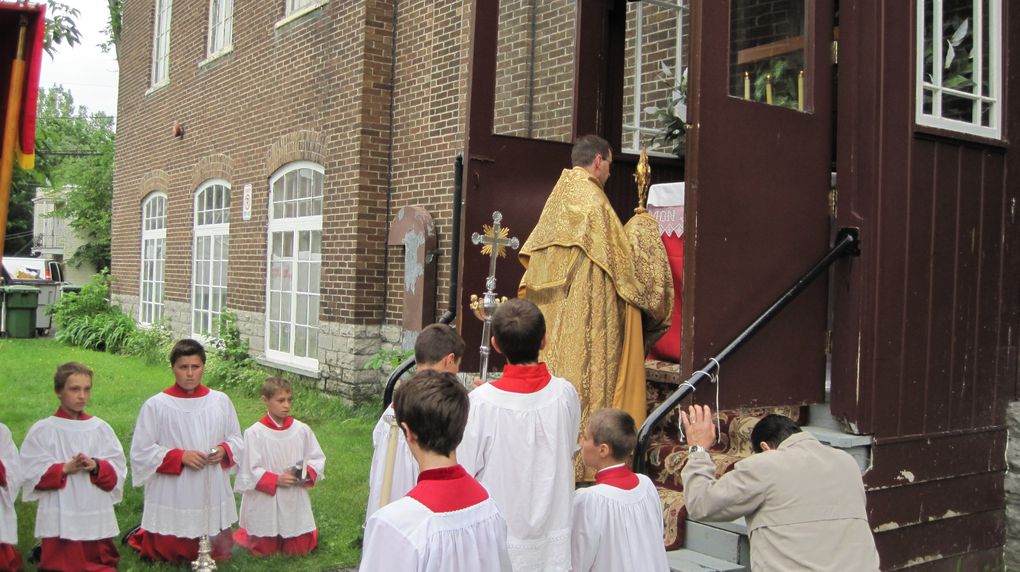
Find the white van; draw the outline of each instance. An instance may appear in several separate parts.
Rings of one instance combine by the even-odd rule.
[[[9,278],[14,281],[27,280],[33,280],[62,282],[62,271],[59,262],[40,258],[18,257],[3,256],[2,261],[3,268]]]

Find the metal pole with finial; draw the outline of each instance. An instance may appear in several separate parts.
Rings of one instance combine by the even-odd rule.
[[[199,540],[197,559],[191,562],[191,570],[194,572],[209,572],[217,570],[217,565],[211,555],[212,551],[211,544],[208,533],[209,521],[210,489],[210,479],[209,474],[211,467],[207,465],[203,470],[204,480],[204,516],[203,533]]]
[[[492,318],[492,314],[504,298],[500,299],[495,291],[496,283],[496,263],[498,258],[506,256],[506,248],[517,249],[520,244],[518,237],[509,237],[510,228],[501,226],[502,218],[501,212],[495,210],[492,215],[493,225],[483,225],[483,233],[473,233],[471,240],[474,245],[482,244],[481,254],[490,256],[489,271],[486,281],[486,290],[481,299],[480,310],[477,296],[473,295],[471,306],[476,315],[483,321],[482,338],[480,348],[480,377],[483,383],[487,380],[490,352],[490,337]]]

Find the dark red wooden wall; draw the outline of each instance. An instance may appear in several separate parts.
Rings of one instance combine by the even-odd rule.
[[[862,256],[842,263],[837,272],[832,391],[832,412],[850,421],[858,432],[874,434],[873,469],[865,476],[869,491],[869,509],[885,570],[914,564],[932,570],[978,570],[1001,559],[1005,533],[1003,474],[1005,467],[1005,406],[1017,396],[1018,305],[1020,284],[1015,208],[1020,188],[1020,154],[1009,140],[1020,135],[1020,107],[1013,95],[1020,86],[1020,45],[1020,7],[1004,1],[1004,141],[990,142],[917,127],[914,123],[915,2],[874,2],[870,0],[842,0],[840,14],[837,151],[839,225],[861,227]]]

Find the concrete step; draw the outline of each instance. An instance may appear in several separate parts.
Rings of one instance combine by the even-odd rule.
[[[744,566],[722,560],[688,549],[666,552],[671,572],[745,572],[749,569]]]
[[[750,547],[745,520],[741,518],[731,522],[702,522],[688,519],[686,525],[685,548],[727,562],[747,567],[750,567]]]

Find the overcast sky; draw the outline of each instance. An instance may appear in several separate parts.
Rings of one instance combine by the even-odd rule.
[[[91,113],[101,111],[112,116],[116,116],[118,65],[113,53],[103,53],[97,45],[106,39],[103,30],[106,26],[108,15],[107,0],[62,0],[67,4],[79,10],[78,27],[81,33],[81,43],[73,47],[60,45],[52,60],[44,51],[41,70],[40,87],[48,87],[59,84],[71,92],[76,105],[87,107]]]

